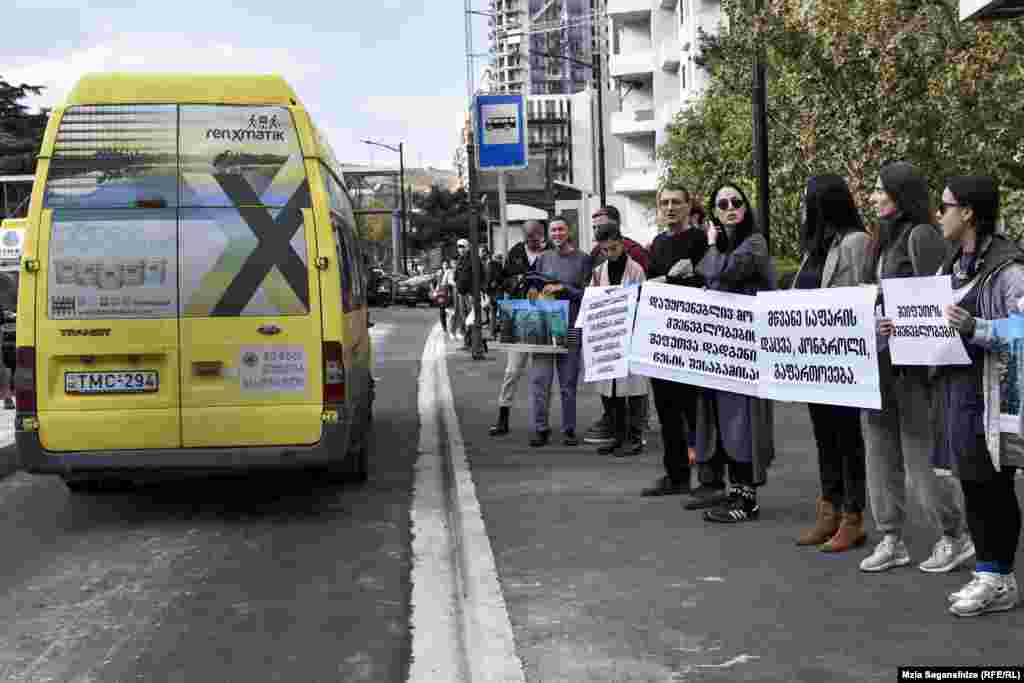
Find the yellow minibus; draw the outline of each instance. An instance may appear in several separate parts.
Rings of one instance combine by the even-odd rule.
[[[39,157],[27,219],[18,298],[15,386],[17,448],[27,472],[62,475],[73,490],[89,489],[102,478],[135,478],[154,471],[217,471],[277,467],[318,467],[359,480],[365,479],[372,448],[372,376],[363,267],[350,198],[337,159],[288,84],[280,76],[106,73],[84,76],[51,115]]]

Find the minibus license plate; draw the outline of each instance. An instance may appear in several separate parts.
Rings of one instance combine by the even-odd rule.
[[[159,376],[157,371],[148,370],[136,371],[82,372],[65,372],[65,391],[69,394],[101,394],[124,393],[149,393],[159,391]]]

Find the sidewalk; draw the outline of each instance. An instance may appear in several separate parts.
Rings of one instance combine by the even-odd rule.
[[[913,565],[873,576],[859,572],[858,564],[879,539],[872,527],[866,547],[836,556],[794,546],[796,535],[811,522],[818,488],[816,456],[806,409],[801,403],[776,405],[776,461],[760,494],[761,520],[737,525],[712,525],[680,507],[687,497],[642,498],[638,492],[661,475],[661,444],[653,404],[647,452],[631,459],[596,455],[593,445],[562,446],[557,379],[550,419],[554,438],[544,449],[529,448],[525,377],[510,417],[511,434],[493,439],[487,432],[497,413],[496,398],[505,365],[505,353],[491,350],[486,360],[476,361],[449,342],[449,373],[468,458],[528,682],[587,681],[892,681],[900,665],[994,665],[1020,662],[1018,644],[1024,637],[1024,609],[972,619],[958,619],[947,613],[946,595],[970,580],[969,568],[944,575],[927,575],[916,569],[938,537],[916,524],[906,532]],[[579,390],[577,425],[580,435],[600,414],[600,399],[585,383]]]

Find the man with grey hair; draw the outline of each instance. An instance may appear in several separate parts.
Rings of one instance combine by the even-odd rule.
[[[510,249],[502,270],[503,290],[508,295],[514,291],[519,277],[533,271],[540,256],[548,246],[546,239],[546,226],[542,221],[532,220],[526,222],[524,226],[525,240],[515,245]],[[507,351],[507,363],[498,399],[499,413],[496,423],[490,427],[489,433],[493,436],[500,436],[508,433],[510,408],[514,401],[520,380],[525,373],[531,354],[517,351]]]
[[[462,336],[463,342],[463,350],[471,350],[471,335],[466,323],[469,312],[472,307],[471,293],[472,285],[472,263],[469,240],[461,237],[457,242],[457,260],[454,273],[455,287],[453,306],[453,315],[450,328],[456,336]]]

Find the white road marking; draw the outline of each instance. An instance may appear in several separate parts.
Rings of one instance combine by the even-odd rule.
[[[427,340],[421,368],[419,402],[421,421],[420,453],[417,462],[412,516],[413,522],[412,622],[413,642],[409,679],[411,683],[460,682],[526,683],[522,664],[515,652],[513,631],[498,579],[494,559],[465,455],[465,447],[454,406],[448,373],[443,334],[438,323]],[[443,425],[448,437],[448,463],[443,458],[439,430]]]
[[[696,664],[695,666],[699,668],[730,668],[735,665],[748,663],[761,658],[755,655],[741,654],[720,664]]]

